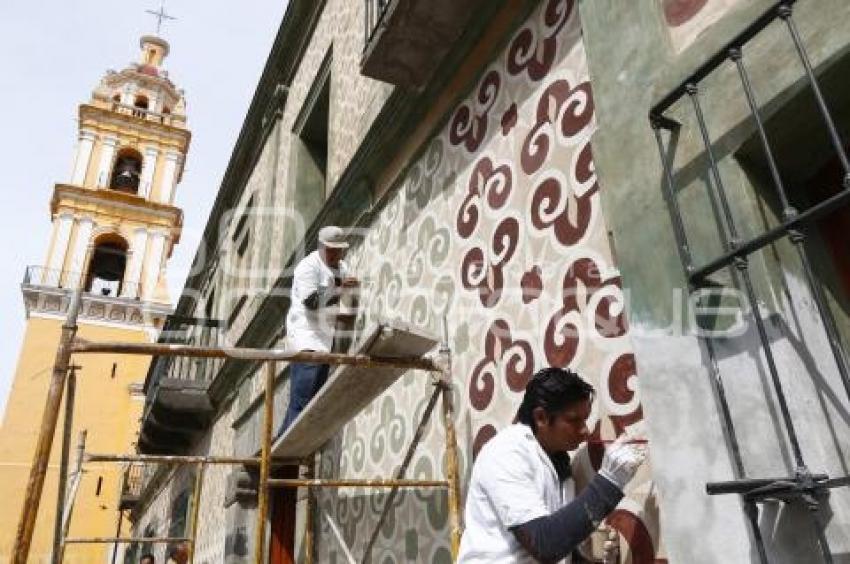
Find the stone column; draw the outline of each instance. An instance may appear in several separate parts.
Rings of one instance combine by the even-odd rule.
[[[134,95],[136,91],[136,85],[132,83],[127,83],[124,88],[122,93],[121,104],[128,106],[133,106],[134,100]]]
[[[42,279],[42,284],[50,286],[59,286],[61,282],[61,272],[68,249],[68,245],[74,220],[73,214],[69,212],[60,212],[54,222],[54,231],[53,244]]]
[[[144,269],[144,281],[142,287],[142,298],[149,301],[155,294],[160,277],[161,270],[163,259],[166,236],[164,231],[157,230],[149,232],[148,239],[148,246],[150,250]]]
[[[166,161],[164,166],[160,189],[160,202],[167,204],[171,204],[174,194],[173,194],[176,181],[178,168],[181,160],[181,154],[176,151],[170,150],[166,152]]]
[[[73,288],[84,282],[84,275],[83,271],[92,233],[94,222],[92,218],[86,217],[78,219],[72,254],[72,258],[66,286]]]
[[[118,144],[118,138],[114,136],[103,137],[101,153],[96,182],[97,188],[107,187],[109,182],[116,148]]]
[[[144,198],[150,198],[151,190],[156,168],[156,163],[159,152],[156,147],[147,147],[144,151],[142,168],[140,176],[140,180],[139,195]]]
[[[141,280],[142,268],[146,252],[148,237],[148,231],[144,226],[135,228],[130,250],[129,262],[125,273],[121,296],[133,299],[139,297],[139,287]]]
[[[71,184],[78,186],[84,186],[88,169],[90,162],[94,143],[97,136],[93,131],[83,130],[80,133],[76,156],[72,173]]]

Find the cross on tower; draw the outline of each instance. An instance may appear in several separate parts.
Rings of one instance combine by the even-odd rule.
[[[156,35],[160,36],[162,24],[164,20],[175,20],[178,19],[170,15],[165,12],[164,7],[165,0],[161,0],[160,7],[158,11],[146,10],[146,12],[154,16],[157,20],[157,24]]]

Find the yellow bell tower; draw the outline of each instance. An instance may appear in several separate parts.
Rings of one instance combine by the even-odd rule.
[[[109,70],[92,93],[91,100],[79,106],[79,137],[69,181],[56,184],[49,204],[53,227],[44,264],[27,267],[22,285],[27,323],[0,439],[0,560],[9,560],[33,455],[56,348],[72,292],[79,288],[84,292],[78,320],[78,338],[102,341],[153,342],[171,308],[165,278],[166,264],[181,234],[182,212],[173,205],[190,141],[183,96],[161,65],[169,52],[169,43],[157,36],[143,36],[140,41],[140,60],[119,72]],[[87,432],[86,452],[127,452],[133,450],[144,400],[142,389],[149,365],[148,357],[89,355],[77,359],[73,441],[84,428]],[[78,486],[70,537],[115,537],[121,500],[122,470],[116,465],[88,465]],[[30,563],[50,561],[57,494],[58,464],[62,429],[57,430],[29,559]],[[65,563],[111,562],[114,545],[68,545]],[[123,548],[117,549],[119,563]]]

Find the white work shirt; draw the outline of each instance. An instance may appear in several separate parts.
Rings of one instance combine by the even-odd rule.
[[[326,289],[335,286],[335,276],[344,279],[347,275],[347,265],[341,260],[338,272],[334,272],[322,259],[318,251],[313,251],[299,262],[295,269],[291,291],[291,300],[286,320],[287,346],[294,351],[311,350],[321,352],[330,352],[332,347],[336,320],[338,312],[338,306],[320,308],[316,310],[309,310],[303,305],[304,300],[315,291],[321,292]]]
[[[574,484],[571,478],[561,484],[550,458],[542,448],[530,428],[523,424],[514,424],[501,431],[482,448],[474,464],[465,506],[465,529],[461,540],[458,563],[521,564],[538,562],[520,544],[510,529],[540,517],[549,515],[574,499]],[[569,557],[559,562],[569,563]]]

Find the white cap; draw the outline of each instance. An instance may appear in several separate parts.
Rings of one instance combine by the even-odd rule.
[[[349,248],[349,244],[345,239],[345,234],[344,230],[336,226],[325,226],[318,231],[318,240],[320,244],[328,248],[341,249],[345,249]]]

